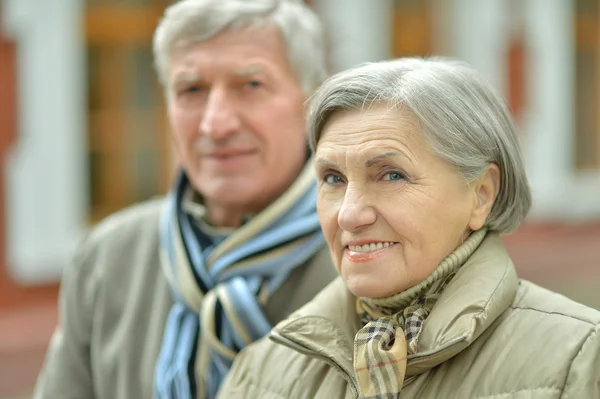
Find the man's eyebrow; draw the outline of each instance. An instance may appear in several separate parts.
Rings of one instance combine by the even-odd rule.
[[[265,71],[265,67],[261,65],[252,65],[244,67],[234,70],[233,74],[238,77],[245,77],[257,74]]]
[[[195,83],[199,81],[200,81],[200,76],[194,73],[186,72],[184,72],[179,74],[175,76],[174,82],[175,84],[190,83]]]
[[[261,65],[249,65],[251,66],[243,67],[233,71],[233,75],[237,77],[245,77],[257,74],[265,71],[265,67]],[[178,84],[195,83],[201,81],[201,77],[197,74],[193,72],[181,72],[175,76],[174,81],[173,79],[174,84]]]
[[[400,156],[405,158],[408,159],[408,157],[403,153],[399,151],[391,151],[376,156],[367,160],[365,163],[365,167],[370,167],[382,161],[392,157]]]

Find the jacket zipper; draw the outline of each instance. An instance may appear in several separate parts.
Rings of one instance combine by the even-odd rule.
[[[407,369],[410,363],[414,363],[414,359],[419,360],[429,359],[433,358],[446,349],[450,347],[455,344],[459,343],[465,340],[467,336],[463,336],[455,339],[449,342],[445,346],[439,347],[432,351],[414,354],[407,357]],[[411,383],[415,381],[419,374],[406,377],[402,386],[405,387]]]
[[[426,352],[417,353],[412,355],[408,355],[407,360],[407,368],[408,364],[417,360],[421,360],[434,358],[442,352],[452,346],[459,343],[464,341],[467,339],[467,335],[463,335],[452,340],[440,347],[438,347],[430,351]]]
[[[320,359],[336,370],[348,383],[351,389],[354,398],[358,398],[358,390],[352,378],[341,366],[331,359],[316,352],[285,337],[274,331],[272,331],[269,336],[272,340],[308,356]]]

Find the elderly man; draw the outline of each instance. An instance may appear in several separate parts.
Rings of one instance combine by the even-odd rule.
[[[168,8],[154,35],[154,54],[159,77],[165,88],[173,139],[181,169],[167,198],[138,205],[112,216],[95,228],[82,244],[71,265],[64,271],[60,301],[60,325],[52,340],[36,391],[35,398],[104,398],[109,399],[214,397],[237,352],[266,334],[272,326],[310,299],[335,276],[315,211],[315,184],[306,141],[303,101],[326,77],[325,49],[322,27],[316,15],[299,0],[184,0]]]

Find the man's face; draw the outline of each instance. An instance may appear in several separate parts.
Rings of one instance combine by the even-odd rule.
[[[226,31],[208,40],[176,50],[171,58],[169,76],[169,96],[168,111],[173,136],[180,160],[193,186],[203,197],[212,222],[219,225],[239,225],[244,214],[259,212],[286,190],[295,179],[305,161],[305,124],[303,112],[304,97],[298,79],[289,62],[281,35],[274,26],[260,28]]]

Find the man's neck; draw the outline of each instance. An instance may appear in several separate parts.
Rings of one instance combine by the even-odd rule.
[[[247,212],[239,206],[224,206],[220,204],[211,204],[207,202],[205,204],[207,211],[205,218],[207,222],[214,226],[225,227],[234,227],[236,228],[242,225],[244,218],[250,212]]]
[[[284,193],[293,185],[305,166],[305,162],[290,173],[290,181],[286,184],[282,184],[268,195],[256,200],[254,203],[245,205],[216,203],[207,198],[204,198],[204,204],[206,208],[205,220],[213,226],[224,227],[239,227],[247,220],[249,215],[256,215],[266,208]]]

